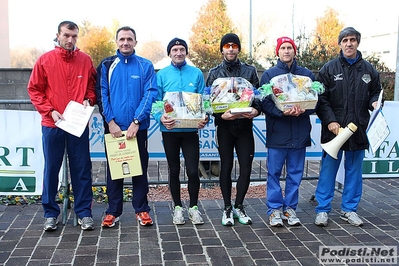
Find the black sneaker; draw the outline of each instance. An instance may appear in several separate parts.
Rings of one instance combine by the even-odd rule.
[[[232,207],[230,206],[223,211],[222,221],[222,225],[227,226],[232,226],[234,225],[234,221]]]
[[[240,205],[236,207],[238,208],[233,208],[233,217],[238,219],[239,223],[246,225],[252,224],[252,220],[251,219],[246,213],[243,206],[241,205]]]

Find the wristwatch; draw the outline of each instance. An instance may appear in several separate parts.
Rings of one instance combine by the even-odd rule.
[[[134,124],[139,125],[141,124],[139,120],[136,118],[135,118],[133,122]]]

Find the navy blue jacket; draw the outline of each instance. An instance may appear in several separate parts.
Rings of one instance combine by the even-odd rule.
[[[357,59],[355,63],[350,65],[344,57],[342,51],[340,51],[340,56],[326,63],[320,70],[318,79],[325,85],[325,92],[319,96],[319,106],[317,113],[322,123],[321,143],[327,143],[336,136],[328,130],[328,124],[335,122],[339,123],[341,127],[345,127],[352,121],[358,128],[354,134],[347,142],[342,145],[341,150],[357,150],[368,149],[369,145],[366,130],[370,117],[369,111],[373,110],[372,103],[377,101],[381,90],[381,86],[379,74],[371,64],[362,58],[362,55],[358,50],[357,55]]]
[[[311,133],[311,124],[309,115],[315,112],[315,110],[307,110],[302,114],[297,117],[291,116],[284,116],[282,111],[277,108],[271,97],[266,97],[262,102],[262,110],[266,116],[266,147],[271,148],[294,148],[296,149],[311,146],[310,131]],[[264,72],[261,79],[260,85],[269,83],[272,78],[279,75],[291,73],[295,75],[298,75],[310,77],[314,82],[315,78],[313,74],[309,69],[297,65],[297,61],[294,59],[290,69],[287,64],[286,64],[279,60],[278,61],[276,66],[269,69]]]

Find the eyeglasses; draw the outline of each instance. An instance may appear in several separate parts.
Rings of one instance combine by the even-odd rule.
[[[223,45],[223,48],[228,49],[233,48],[234,49],[238,49],[239,47],[239,45],[234,43],[232,44],[227,43]]]

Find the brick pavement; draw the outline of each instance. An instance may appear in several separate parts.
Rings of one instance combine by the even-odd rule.
[[[171,202],[151,202],[152,214],[155,224],[150,227],[141,227],[136,223],[130,201],[126,202],[120,224],[112,228],[100,228],[101,217],[106,207],[105,203],[94,203],[93,214],[96,225],[95,231],[81,231],[80,226],[74,226],[70,215],[65,226],[61,224],[55,232],[42,232],[43,212],[39,204],[23,206],[0,206],[0,265],[151,265],[297,265],[318,265],[318,250],[321,245],[399,245],[399,179],[365,179],[364,184],[364,195],[358,211],[365,223],[363,227],[354,227],[339,219],[340,193],[336,192],[328,227],[318,227],[313,224],[315,202],[308,202],[314,192],[317,180],[303,180],[300,190],[300,199],[297,213],[303,224],[303,226],[275,228],[269,227],[264,199],[246,199],[247,212],[253,220],[253,225],[242,225],[237,222],[233,227],[222,226],[220,221],[222,204],[222,200],[204,200],[198,203],[205,220],[205,225],[194,226],[188,220],[185,225],[177,226],[172,225]]]

